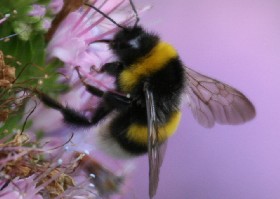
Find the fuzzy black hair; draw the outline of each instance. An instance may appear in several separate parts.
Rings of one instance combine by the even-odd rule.
[[[137,27],[129,27],[125,29],[120,31],[115,35],[111,44],[110,43],[110,48],[113,50],[114,54],[118,57],[121,62],[128,66],[133,63],[134,63],[139,59],[144,57],[156,46],[159,41],[159,36],[153,33],[150,33],[145,30],[140,26],[135,26]],[[139,46],[138,48],[134,48],[129,45],[129,41],[130,41],[136,38],[140,39],[139,40]]]

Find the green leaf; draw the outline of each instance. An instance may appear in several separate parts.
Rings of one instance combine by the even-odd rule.
[[[27,88],[33,88],[35,87],[42,90],[47,93],[51,92],[56,95],[60,94],[68,89],[67,86],[57,82],[59,75],[57,71],[59,67],[63,66],[63,62],[56,61],[46,65],[46,55],[45,51],[46,47],[45,36],[43,32],[38,27],[41,23],[40,19],[28,16],[32,4],[38,4],[47,5],[51,0],[18,0],[14,1],[8,0],[1,0],[1,4],[0,9],[0,17],[4,17],[5,14],[9,13],[12,15],[2,24],[0,24],[0,39],[18,32],[18,35],[5,40],[0,41],[0,50],[3,51],[4,55],[9,55],[14,58],[10,60],[6,59],[5,62],[11,66],[16,67],[16,75],[18,78],[14,85],[15,86]],[[21,129],[26,116],[24,113],[25,108],[23,104],[15,111],[10,114],[8,119],[0,129],[0,136],[5,129],[12,133],[12,129]],[[5,101],[5,99],[12,98],[13,93],[5,92],[0,87],[0,103]],[[30,125],[29,121],[26,127]]]

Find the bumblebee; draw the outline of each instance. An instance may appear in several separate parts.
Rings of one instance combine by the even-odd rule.
[[[176,131],[181,118],[181,103],[185,97],[196,120],[205,127],[212,127],[216,122],[222,124],[240,124],[250,120],[255,116],[255,108],[245,95],[232,87],[212,78],[203,75],[185,66],[182,62],[177,52],[173,46],[161,40],[157,34],[148,32],[138,24],[139,19],[132,1],[130,2],[137,18],[134,26],[124,28],[92,5],[88,5],[121,28],[111,40],[100,40],[95,42],[106,42],[119,61],[105,64],[99,72],[104,72],[116,78],[116,92],[104,91],[85,82],[79,72],[79,67],[76,68],[82,83],[88,92],[103,99],[90,119],[71,108],[66,107],[39,91],[39,98],[48,106],[61,112],[66,123],[80,127],[87,127],[99,124],[98,143],[106,150],[118,156],[131,156],[140,155],[148,152],[150,167],[150,196],[154,196],[157,185],[159,170],[163,151],[159,146],[165,146],[166,140]]]

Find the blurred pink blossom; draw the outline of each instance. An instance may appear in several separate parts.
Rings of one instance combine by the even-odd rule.
[[[38,4],[34,4],[33,3],[32,8],[29,12],[28,14],[31,16],[36,17],[43,17],[46,13],[46,7]]]
[[[4,23],[10,16],[10,14],[6,14],[1,20],[0,18],[0,24]]]
[[[48,7],[49,11],[50,9],[53,14],[57,14],[62,8],[64,3],[63,0],[53,0],[49,3]]]
[[[104,90],[114,89],[114,79],[107,75],[98,73],[90,69],[93,66],[98,68],[115,58],[111,53],[106,44],[98,43],[91,43],[96,40],[103,39],[110,39],[119,29],[118,27],[103,16],[93,10],[92,8],[84,6],[76,11],[69,14],[59,26],[54,34],[47,47],[47,53],[48,61],[57,58],[64,62],[64,66],[58,70],[62,74],[60,81],[69,85],[71,88],[69,92],[60,96],[59,101],[85,113],[87,115],[92,114],[98,104],[99,99],[86,92],[78,77],[77,73],[74,69],[75,66],[80,66],[80,72],[87,82]],[[40,106],[34,115],[33,130],[42,130],[50,135],[64,135],[73,131],[62,124],[62,117],[59,112]],[[106,14],[113,18],[118,24],[128,25],[135,20],[135,16],[131,8],[128,0],[122,0],[106,1],[97,1],[94,6],[98,7]],[[81,139],[87,137],[86,142],[93,139],[88,138],[88,134],[84,129],[80,130],[75,129],[75,136],[74,140],[80,137]],[[145,7],[138,11],[141,13],[149,7]],[[87,145],[92,147],[92,142]],[[89,147],[85,150],[91,150]],[[83,133],[76,132],[83,131]],[[46,114],[41,114],[43,112]]]
[[[44,30],[48,30],[50,28],[51,24],[51,23],[50,19],[46,18],[44,18],[42,22],[42,27]]]
[[[10,199],[34,199],[43,199],[43,198],[39,193],[38,195],[38,190],[36,190],[36,183],[34,183],[34,181],[35,175],[33,175],[27,178],[19,179],[19,177],[18,177],[10,182],[7,187],[3,190],[1,191],[0,196],[1,198]]]

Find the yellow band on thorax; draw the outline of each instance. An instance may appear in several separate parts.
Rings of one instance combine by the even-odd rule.
[[[175,49],[170,45],[167,43],[163,42],[159,42],[151,51],[148,55],[138,61],[127,69],[126,69],[120,73],[119,79],[120,87],[123,92],[130,92],[136,85],[142,77],[148,76],[158,71],[162,68],[173,58],[177,57],[177,53]]]

